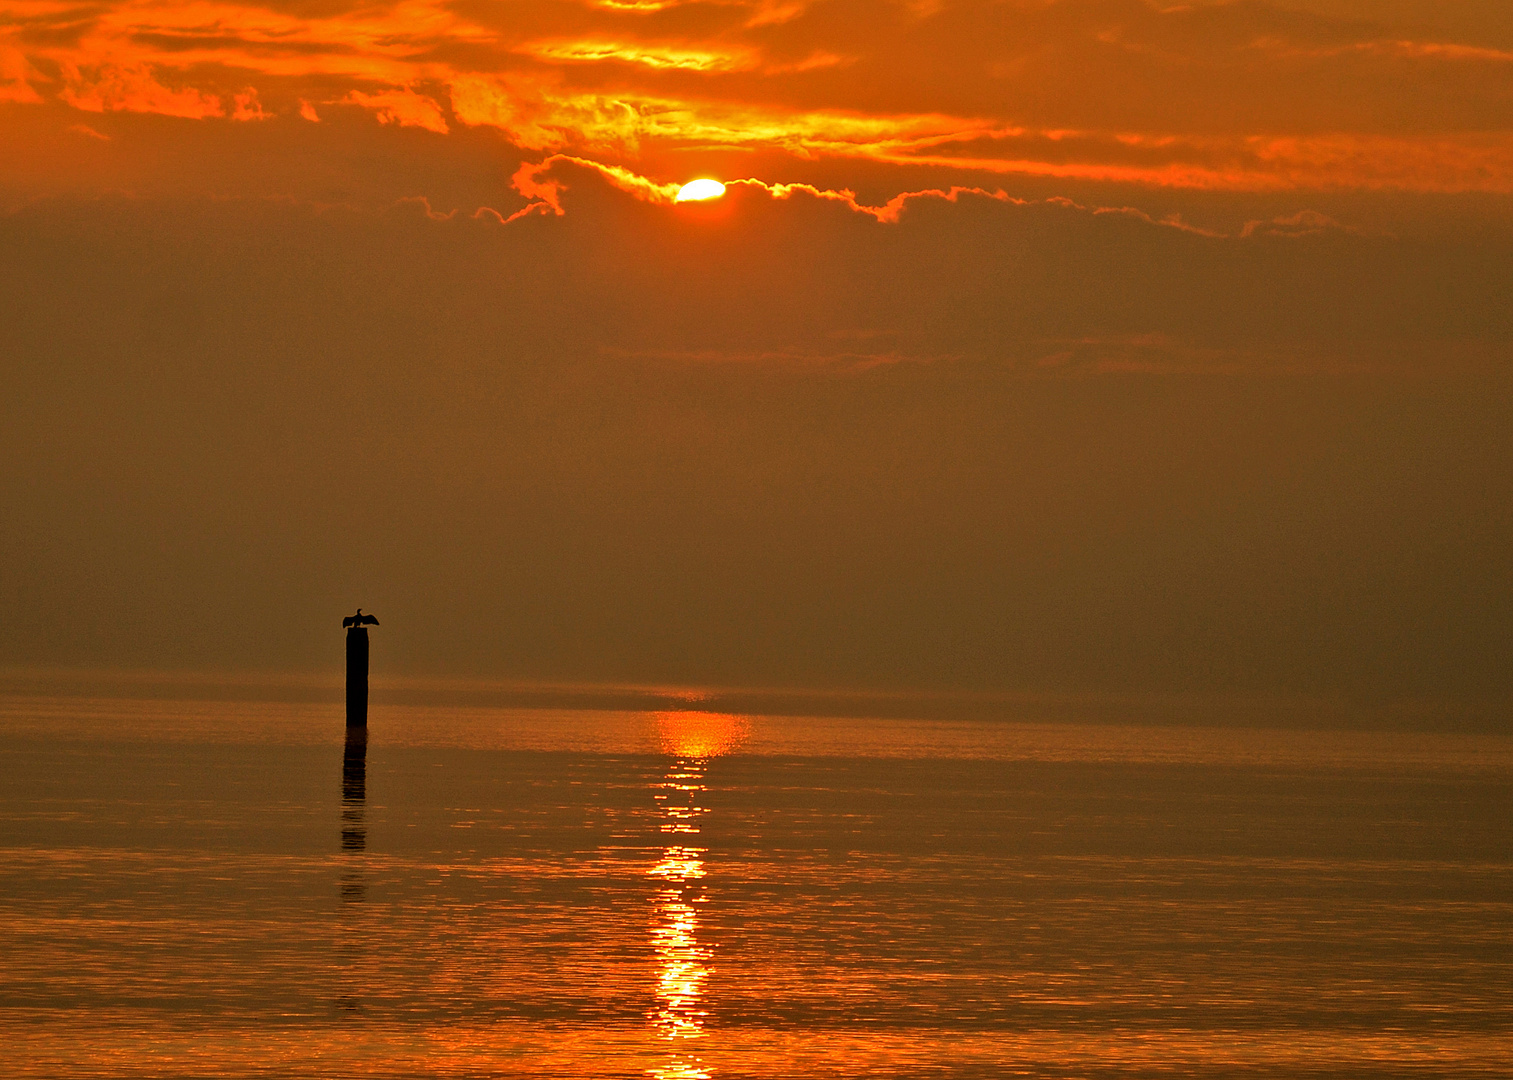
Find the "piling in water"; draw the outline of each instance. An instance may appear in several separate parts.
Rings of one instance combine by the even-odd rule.
[[[367,724],[368,698],[369,636],[367,628],[362,626],[354,626],[347,629],[346,650],[347,663],[346,696],[347,727],[365,728]]]

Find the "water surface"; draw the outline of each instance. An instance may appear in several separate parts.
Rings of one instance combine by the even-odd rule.
[[[1504,1075],[1513,1053],[1513,741],[1500,736],[748,717],[695,713],[375,707],[368,740],[345,743],[339,707],[263,702],[164,702],[31,696],[0,701],[0,744],[7,780],[0,798],[0,1070],[7,1076],[833,1077]]]

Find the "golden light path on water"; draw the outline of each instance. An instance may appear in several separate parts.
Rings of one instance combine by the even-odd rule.
[[[662,883],[654,898],[655,918],[650,937],[658,960],[657,1006],[649,1017],[658,1035],[670,1044],[667,1061],[649,1071],[658,1080],[709,1080],[714,1073],[704,1066],[691,1041],[703,1038],[708,1011],[703,998],[710,973],[711,947],[698,941],[699,905],[706,903],[704,856],[706,849],[698,845],[699,819],[708,809],[700,805],[709,758],[732,750],[746,736],[747,724],[742,716],[698,712],[656,713],[659,742],[673,759],[655,793],[663,818],[659,828],[666,838],[661,860],[646,873]]]

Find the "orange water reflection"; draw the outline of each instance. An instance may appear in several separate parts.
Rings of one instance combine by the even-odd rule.
[[[661,883],[654,897],[655,919],[650,938],[659,963],[655,1008],[649,1017],[658,1035],[670,1043],[667,1060],[647,1071],[658,1080],[708,1080],[713,1074],[694,1050],[694,1041],[703,1037],[708,1011],[704,1000],[713,949],[698,939],[699,905],[706,903],[704,856],[707,849],[698,845],[700,817],[708,810],[700,804],[710,757],[730,751],[744,739],[748,728],[746,718],[724,714],[689,712],[656,713],[659,742],[673,758],[655,793],[663,818],[660,827],[665,839],[661,860],[646,872]]]
[[[749,734],[749,720],[747,716],[719,713],[691,711],[668,711],[654,713],[658,738],[663,752],[682,758],[701,760],[731,752],[739,746]]]

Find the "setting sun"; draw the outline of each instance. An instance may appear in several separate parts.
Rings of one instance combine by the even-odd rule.
[[[682,186],[676,197],[676,202],[697,201],[704,201],[721,197],[725,191],[725,185],[713,179],[701,178],[692,181]]]

